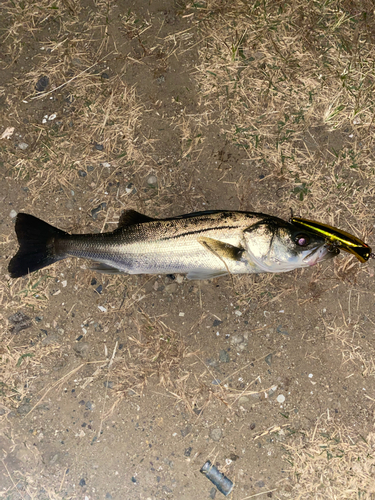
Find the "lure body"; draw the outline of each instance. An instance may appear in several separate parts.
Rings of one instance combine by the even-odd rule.
[[[356,256],[362,263],[366,262],[369,258],[373,256],[371,248],[364,242],[355,236],[347,232],[329,225],[303,218],[291,217],[290,222],[302,229],[309,230],[326,238],[327,242],[331,243],[333,247],[337,247]]]

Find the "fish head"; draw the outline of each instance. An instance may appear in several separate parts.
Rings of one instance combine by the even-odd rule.
[[[298,268],[311,266],[328,259],[332,258],[340,253],[339,249],[335,246],[326,242],[325,238],[312,232],[309,232],[281,219],[275,217],[271,217],[263,220],[248,228],[244,232],[244,244],[249,261],[252,261],[262,272],[286,272]]]

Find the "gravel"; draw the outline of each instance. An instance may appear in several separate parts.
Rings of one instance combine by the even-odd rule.
[[[220,428],[216,428],[211,430],[210,435],[211,439],[216,442],[220,441],[220,440],[222,437],[223,433],[221,429]]]

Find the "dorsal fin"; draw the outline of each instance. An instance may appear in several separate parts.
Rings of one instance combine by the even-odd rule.
[[[118,228],[121,228],[132,225],[139,224],[155,220],[157,220],[152,218],[138,212],[134,210],[125,210],[121,215],[119,221]]]

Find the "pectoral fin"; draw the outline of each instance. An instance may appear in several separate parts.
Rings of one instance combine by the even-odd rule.
[[[221,259],[225,259],[237,261],[241,260],[244,249],[237,247],[232,245],[212,238],[206,237],[200,237],[197,241],[214,254]]]

